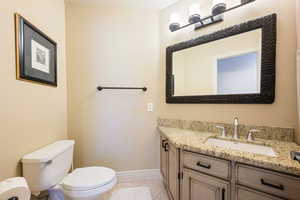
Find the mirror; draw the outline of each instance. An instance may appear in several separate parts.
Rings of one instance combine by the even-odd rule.
[[[167,103],[272,103],[275,95],[275,64],[276,42],[276,15],[269,16],[245,23],[208,35],[172,46],[167,48]]]

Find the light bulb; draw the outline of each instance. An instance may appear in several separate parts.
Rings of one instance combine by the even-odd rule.
[[[222,4],[223,3],[224,5],[225,1],[226,0],[213,0],[213,4],[214,6],[218,4]]]
[[[226,9],[226,5],[225,0],[213,0],[213,4],[212,13],[213,15],[217,15],[223,13]]]
[[[189,16],[198,14],[199,16],[200,14],[200,5],[198,4],[194,4],[190,6],[189,9]]]
[[[170,24],[177,23],[179,23],[179,15],[175,13],[173,13],[172,15],[171,13],[170,20]]]
[[[179,29],[180,27],[180,22],[179,24],[180,19],[179,15],[175,13],[173,13],[172,15],[171,13],[169,25],[169,29],[173,32]]]
[[[189,23],[196,23],[200,21],[201,20],[200,11],[200,5],[198,4],[194,4],[190,6],[189,11]]]

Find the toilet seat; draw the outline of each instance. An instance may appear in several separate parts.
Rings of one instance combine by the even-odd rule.
[[[102,167],[87,167],[85,168],[80,168],[76,169],[66,177],[65,177],[61,183],[61,185],[65,190],[72,191],[88,191],[100,188],[105,186],[106,185],[110,185],[116,178],[116,174],[114,170],[108,168]]]

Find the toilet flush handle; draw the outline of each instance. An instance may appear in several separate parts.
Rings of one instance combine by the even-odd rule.
[[[19,198],[17,197],[12,197],[7,200],[19,200]]]
[[[52,163],[52,160],[50,160],[45,163],[47,165],[48,165]]]

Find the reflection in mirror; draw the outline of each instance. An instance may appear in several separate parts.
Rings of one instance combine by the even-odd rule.
[[[173,72],[174,96],[188,96],[211,95],[250,94],[260,94],[261,78],[261,57],[262,35],[262,29],[256,29],[256,30],[243,33],[223,39],[218,40],[190,48],[174,52],[173,57]]]
[[[226,58],[221,58],[217,60],[217,88],[214,90],[219,94],[247,94],[260,93],[260,75],[259,54],[256,50],[256,52],[252,52]]]

